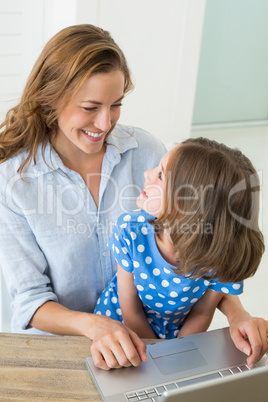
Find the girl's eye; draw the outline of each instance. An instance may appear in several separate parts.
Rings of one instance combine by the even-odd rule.
[[[162,179],[162,172],[161,170],[158,174],[158,177],[161,181]]]

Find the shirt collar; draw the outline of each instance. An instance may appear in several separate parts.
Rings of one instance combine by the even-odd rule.
[[[138,148],[138,143],[134,136],[134,128],[132,127],[117,125],[107,139],[107,144],[106,155],[108,159],[111,163],[118,163],[121,159],[121,154],[123,154],[127,151],[134,148]]]
[[[131,149],[138,147],[138,143],[134,136],[134,128],[126,126],[117,125],[107,139],[107,145],[106,154],[107,158],[111,163],[115,165],[120,162],[122,154]],[[36,156],[36,163],[32,162],[27,171],[32,172],[37,176],[49,173],[53,170],[61,171],[67,174],[70,172],[70,169],[65,166],[62,161],[55,149],[50,147],[52,144],[48,143],[43,152],[42,148],[42,144],[39,145]]]

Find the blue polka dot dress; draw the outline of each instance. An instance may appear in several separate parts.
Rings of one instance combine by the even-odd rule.
[[[177,269],[165,261],[156,246],[154,226],[147,221],[155,218],[141,209],[132,212],[124,214],[119,217],[116,225],[113,230],[113,234],[109,242],[109,246],[113,253],[116,260],[121,267],[127,271],[133,273],[139,296],[143,304],[147,319],[156,334],[160,338],[173,338],[177,336],[186,318],[194,304],[200,299],[208,287],[216,291],[236,295],[241,294],[243,290],[243,282],[235,283],[221,283],[215,280],[193,279],[177,275],[171,268]],[[100,296],[95,307],[95,313],[111,317],[116,320],[123,321],[117,291],[117,276],[116,274]]]

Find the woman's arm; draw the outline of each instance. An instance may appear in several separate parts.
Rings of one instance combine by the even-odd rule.
[[[223,294],[219,292],[214,291],[210,289],[207,289],[203,296],[197,301],[191,310],[184,323],[182,328],[179,333],[179,337],[185,336],[201,332],[205,332],[208,329],[211,322],[217,306],[222,298]]]
[[[146,361],[146,346],[136,334],[119,321],[116,321],[104,316],[70,310],[55,302],[49,301],[44,304],[36,311],[31,320],[30,324],[34,327],[42,331],[65,335],[83,335],[93,340],[91,351],[94,363],[98,367],[107,370],[111,368],[115,368],[140,365],[141,361]]]
[[[118,265],[117,281],[118,285],[118,295],[124,323],[140,337],[143,338],[150,338],[154,339],[156,336],[147,319],[145,314],[141,300],[138,296],[138,292],[134,282],[133,274],[126,271]]]
[[[268,322],[262,318],[252,317],[243,307],[238,296],[230,295],[224,295],[218,306],[219,310],[227,317],[230,327],[230,334],[237,348],[248,356],[247,363],[250,368],[253,368],[257,361],[259,361],[268,348],[267,338],[268,328]],[[266,365],[268,365],[268,358],[266,361]],[[249,343],[245,340],[248,339]]]

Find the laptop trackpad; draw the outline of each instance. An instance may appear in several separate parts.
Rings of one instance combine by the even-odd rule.
[[[165,375],[171,374],[182,371],[189,370],[207,365],[207,362],[196,346],[193,342],[187,342],[182,345],[178,345],[178,347],[172,348],[172,353],[165,350],[160,350],[163,348],[155,348],[155,350],[151,350],[150,353],[155,363],[162,374]],[[157,344],[153,345],[156,346]],[[160,344],[157,345],[160,346]]]

